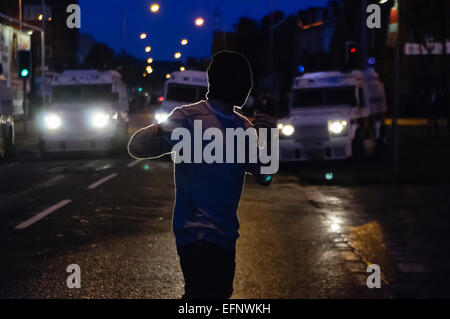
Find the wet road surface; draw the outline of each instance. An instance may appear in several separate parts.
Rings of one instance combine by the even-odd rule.
[[[172,163],[164,160],[135,161],[126,156],[43,160],[31,156],[0,165],[0,176],[4,182],[0,187],[0,298],[178,298],[182,295],[183,283],[171,227],[171,219],[174,195]],[[426,211],[440,216],[449,211],[449,184],[417,185],[363,185],[354,187],[305,183],[299,175],[281,171],[269,188],[260,187],[248,176],[238,212],[241,226],[237,249],[237,266],[233,298],[392,298],[398,296],[418,296],[435,291],[435,287],[425,284],[435,269],[440,277],[448,271],[441,263],[448,259],[447,253],[441,253],[441,261],[428,255],[441,247],[435,245],[433,250],[404,239],[418,230],[401,228],[415,223],[406,223]],[[380,265],[382,272],[382,289],[368,289],[366,266],[372,263]],[[72,263],[81,267],[81,289],[70,289],[66,287],[67,267]]]

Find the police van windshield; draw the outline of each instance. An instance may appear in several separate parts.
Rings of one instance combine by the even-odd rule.
[[[169,83],[166,96],[166,100],[185,102],[191,103],[196,102],[205,98],[207,91],[207,87],[201,86],[197,86]]]
[[[53,101],[63,103],[78,102],[101,101],[107,101],[111,99],[112,88],[112,84],[93,84],[91,85],[63,85],[53,86],[52,90],[53,94]]]
[[[337,87],[328,87],[316,88],[300,89],[294,90],[293,101],[293,107],[311,107],[330,106],[345,105],[356,106],[357,102],[355,86],[339,86]]]

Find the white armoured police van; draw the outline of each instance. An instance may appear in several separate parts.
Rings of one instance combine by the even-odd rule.
[[[364,71],[354,70],[347,73],[336,71],[309,73],[296,77],[293,84],[290,102],[290,115],[278,121],[278,127],[280,131],[280,161],[288,161],[322,160],[343,159],[351,157],[360,158],[374,154],[377,143],[384,143],[384,115],[386,111],[386,106],[384,88],[376,72],[370,69]]]
[[[186,70],[187,71],[179,71],[172,73],[170,78],[166,82],[164,86],[164,99],[159,109],[155,111],[155,120],[159,123],[165,121],[174,108],[182,105],[191,104],[204,99],[208,90],[207,76],[206,72]]]
[[[75,151],[101,151],[112,150],[127,139],[127,120],[128,104],[127,89],[121,78],[120,74],[116,71],[76,70],[68,70],[54,76],[51,85],[51,98],[49,106],[39,117],[41,134],[40,139],[40,148],[42,155],[54,152]]]

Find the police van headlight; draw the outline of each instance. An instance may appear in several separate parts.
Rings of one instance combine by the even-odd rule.
[[[50,130],[56,130],[60,128],[62,124],[62,120],[60,116],[59,115],[50,113],[44,116],[44,125],[45,129]]]
[[[108,113],[100,111],[98,111],[91,114],[90,123],[93,128],[100,129],[104,128],[109,125],[110,116]]]
[[[328,124],[328,129],[331,135],[342,135],[346,134],[348,126],[348,122],[344,120],[337,120],[333,121],[329,121]]]
[[[155,119],[158,124],[166,121],[169,115],[169,113],[163,112],[157,112],[159,113],[155,113]]]
[[[283,125],[285,124],[279,123],[277,126],[283,136],[287,136],[287,137],[292,135],[295,131],[295,129],[293,125],[289,124]]]

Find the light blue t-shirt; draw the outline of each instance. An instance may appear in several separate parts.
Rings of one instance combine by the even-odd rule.
[[[237,210],[243,188],[246,168],[246,164],[238,163],[235,159],[234,163],[184,163],[175,164],[176,203],[174,208],[173,227],[177,246],[185,245],[200,240],[206,240],[217,244],[226,249],[234,249],[238,236],[239,222],[237,216]],[[193,120],[202,120],[202,133],[209,127],[219,128],[223,134],[223,143],[226,143],[225,133],[227,128],[241,128],[245,130],[244,120],[238,114],[226,115],[216,111],[204,101],[197,104],[185,106],[174,111],[168,120],[177,121],[179,127],[187,128],[194,137]],[[225,162],[227,147],[223,147],[223,157]],[[169,140],[171,136],[167,136],[169,144],[173,145],[178,142]],[[203,147],[210,142],[204,140]],[[237,156],[236,147],[233,153]]]

